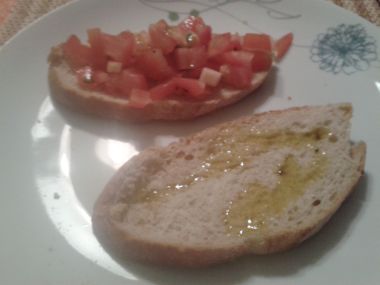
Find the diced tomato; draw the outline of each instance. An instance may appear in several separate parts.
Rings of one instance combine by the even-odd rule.
[[[101,71],[95,71],[94,74],[94,78],[95,82],[99,85],[103,85],[108,81],[109,77],[108,73]]]
[[[194,32],[197,36],[197,40],[192,42],[188,42],[188,46],[206,45],[210,42],[212,34],[211,29],[211,27],[205,24],[202,18],[193,16],[190,16],[178,25],[179,29],[188,35],[190,31],[191,32]]]
[[[242,37],[240,35],[236,34],[232,34],[230,38],[231,43],[233,47],[232,49],[235,50],[241,50],[242,46]]]
[[[134,48],[134,37],[132,33],[128,32],[124,32],[117,36],[105,34],[102,34],[104,44],[105,54],[115,61],[121,62],[125,65],[131,64],[132,60],[132,56]]]
[[[151,98],[154,100],[161,100],[166,98],[174,94],[176,86],[174,81],[172,80],[169,81],[165,83],[161,84],[160,84],[150,89]]]
[[[199,40],[199,43],[202,45],[207,45],[210,41],[212,36],[211,27],[203,24],[204,25],[197,25],[195,28],[195,32],[198,36]]]
[[[293,34],[288,33],[273,43],[270,35],[250,33],[243,35],[227,33],[221,34],[212,34],[210,26],[206,25],[201,18],[191,16],[175,26],[169,26],[165,19],[149,26],[149,30],[136,33],[125,31],[116,36],[103,33],[97,28],[88,30],[88,40],[89,46],[82,44],[77,37],[71,36],[62,46],[64,56],[70,66],[76,71],[79,84],[84,88],[106,92],[114,96],[122,96],[131,98],[131,104],[139,108],[149,104],[150,100],[160,100],[176,94],[176,96],[184,94],[194,98],[204,98],[222,83],[223,87],[243,89],[250,87],[254,73],[270,70],[274,60],[280,60],[288,50],[293,40]]]
[[[171,28],[170,26],[167,32],[170,37],[176,42],[176,46],[183,47],[189,47],[189,44],[187,40],[188,32],[181,29],[177,26],[172,26]]]
[[[228,65],[225,65],[221,66],[220,71],[222,74],[222,80],[227,84],[233,87],[235,87],[239,89],[243,89],[248,88],[251,84],[253,74],[250,68],[249,67],[239,66]]]
[[[161,49],[164,54],[168,54],[173,51],[177,44],[175,40],[171,37],[169,36],[168,29],[169,27],[165,20],[161,20],[155,24],[150,25],[149,29],[149,33],[151,41],[152,46],[156,48]]]
[[[199,79],[200,76],[202,71],[203,67],[199,68],[186,70],[182,72],[183,77],[187,78],[198,79]]]
[[[105,46],[103,40],[102,34],[100,29],[98,28],[93,28],[95,29],[90,29],[87,31],[88,35],[88,40],[90,45],[91,51],[91,58],[92,66],[96,68],[96,69],[105,70],[107,61],[105,50]]]
[[[136,89],[147,90],[148,88],[148,84],[145,76],[140,73],[135,72],[130,70],[125,70],[119,74],[114,74],[110,75],[104,85],[104,90],[108,93],[112,94],[116,96],[121,96],[125,97],[130,95],[132,89]]]
[[[129,106],[136,108],[144,108],[144,107],[152,102],[152,100],[150,97],[150,92],[145,90],[137,89],[136,90],[135,88],[131,90],[129,98]]]
[[[264,51],[256,51],[253,53],[254,55],[252,62],[252,71],[255,72],[268,71],[272,66],[273,61],[272,57],[272,53],[271,53]]]
[[[251,52],[245,51],[231,51],[224,53],[222,56],[222,60],[224,64],[240,66],[251,67],[252,61],[255,55]]]
[[[178,27],[183,30],[186,31],[195,31],[195,27],[198,25],[205,25],[205,24],[202,18],[193,16],[190,16],[178,24]]]
[[[287,52],[291,45],[293,41],[293,35],[292,33],[288,33],[276,41],[275,40],[274,47],[276,60],[280,60]]]
[[[259,50],[271,52],[272,48],[271,39],[269,35],[263,34],[258,34],[248,33],[244,35],[243,39],[242,50],[253,51]]]
[[[206,87],[205,83],[198,81],[200,80],[177,77],[178,78],[173,78],[173,81],[176,87],[183,90],[192,97],[196,98],[200,98],[204,97],[205,93]]]
[[[206,65],[207,59],[207,52],[205,47],[203,46],[197,46],[199,47],[187,48],[177,48],[175,51],[175,55],[176,67],[180,70],[196,69],[201,68]]]
[[[227,33],[223,34],[213,35],[213,36],[208,46],[208,56],[211,57],[215,57],[229,51],[233,50],[234,46],[232,42],[231,41],[231,35],[230,33]]]
[[[137,66],[143,73],[148,79],[158,81],[166,80],[168,78],[174,75],[174,71],[173,70],[168,63],[161,50],[159,49],[150,49],[152,50],[147,50],[141,53],[138,57],[137,62]]]
[[[147,31],[144,31],[134,34],[134,39],[135,43],[134,54],[138,54],[145,51],[149,49],[151,49],[151,41],[149,33]]]
[[[132,89],[148,90],[148,84],[144,75],[127,70],[122,71],[121,80],[119,83],[120,92],[124,95],[129,95]]]
[[[90,66],[91,64],[91,54],[90,49],[89,47],[82,44],[81,43],[78,37],[77,37],[73,35],[68,38],[68,39],[63,45],[63,53],[65,58],[68,62],[70,66],[74,69],[80,68],[86,66]]]

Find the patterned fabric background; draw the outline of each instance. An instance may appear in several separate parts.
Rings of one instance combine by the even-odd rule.
[[[57,7],[72,1],[73,0],[0,0],[0,45],[1,45],[24,27],[35,20]],[[379,26],[380,26],[380,0],[328,0],[357,14],[363,17]]]

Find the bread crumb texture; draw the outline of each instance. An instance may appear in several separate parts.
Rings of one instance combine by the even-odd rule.
[[[110,182],[96,204],[94,214],[95,232],[111,231],[113,226],[123,233],[124,238],[161,247],[171,247],[203,252],[207,255],[211,252],[233,252],[233,254],[204,261],[211,263],[217,263],[233,257],[250,253],[262,254],[280,251],[295,246],[318,230],[338,208],[351,191],[363,172],[365,151],[365,143],[351,144],[349,134],[352,108],[349,103],[321,106],[296,108],[280,111],[274,111],[243,118],[211,128],[163,148],[150,148],[125,164]],[[173,254],[171,258],[182,260]],[[153,261],[161,258],[149,257]],[[129,247],[127,241],[123,246]]]

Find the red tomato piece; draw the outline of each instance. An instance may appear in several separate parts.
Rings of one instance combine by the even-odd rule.
[[[105,54],[111,58],[112,60],[124,63],[126,66],[132,62],[132,56],[134,48],[134,37],[132,33],[127,32],[123,32],[123,33],[117,36],[105,34],[102,34],[104,44]]]
[[[183,30],[186,31],[195,31],[196,26],[201,25],[205,25],[205,24],[202,18],[193,16],[190,16],[178,24],[178,27]]]
[[[156,48],[161,49],[164,54],[168,54],[172,52],[176,46],[177,44],[175,40],[171,37],[169,35],[168,31],[169,27],[165,20],[161,20],[155,24],[149,26],[149,33],[151,41],[152,46]]]
[[[258,34],[248,33],[243,36],[242,50],[246,50],[251,51],[261,50],[270,52],[272,51],[272,47],[271,40],[270,36],[265,34]]]
[[[91,65],[91,52],[89,47],[82,44],[77,36],[72,35],[68,39],[63,45],[63,53],[65,58],[68,62],[71,68],[75,69]]]
[[[220,71],[222,74],[222,81],[231,86],[239,89],[243,89],[248,88],[251,84],[253,74],[251,69],[249,67],[239,66],[227,65],[225,65],[221,66]]]
[[[222,56],[222,60],[224,64],[231,65],[250,67],[251,67],[253,58],[254,58],[254,54],[252,52],[244,51],[231,51],[224,53]]]
[[[144,75],[130,71],[131,70],[124,70],[122,73],[119,84],[120,91],[122,95],[130,95],[132,89],[147,90],[148,88],[148,84],[146,79]]]
[[[174,75],[174,71],[173,70],[168,63],[161,50],[157,49],[149,49],[151,50],[146,50],[140,53],[137,60],[137,66],[149,80],[160,81],[165,80]]]
[[[177,48],[175,51],[175,60],[177,69],[181,70],[196,69],[203,67],[206,64],[207,60],[207,52],[205,47],[203,46],[197,46],[199,47],[187,48]]]
[[[199,40],[199,43],[202,45],[206,45],[210,42],[212,35],[211,27],[206,25],[197,25],[195,28],[195,32],[198,36]]]
[[[186,39],[188,40],[194,39],[193,40],[187,42],[187,46],[191,46],[206,45],[210,42],[212,36],[211,27],[205,24],[202,18],[193,16],[190,16],[179,24],[178,27],[188,38],[189,36],[189,32],[192,32],[196,34],[196,37],[189,38]]]
[[[144,31],[134,34],[134,39],[135,43],[134,52],[133,52],[135,55],[145,51],[151,49],[151,41],[149,33],[147,31]]]
[[[242,46],[242,38],[241,36],[237,34],[233,34],[232,36],[231,34],[230,40],[233,47],[232,49],[235,50],[241,50]]]
[[[188,31],[185,31],[181,29],[177,26],[170,26],[168,30],[168,35],[176,42],[176,46],[183,47],[188,47],[189,45],[187,41],[187,39]]]
[[[178,78],[173,78],[174,83],[176,87],[183,90],[192,97],[197,98],[203,98],[205,94],[206,87],[205,83],[198,81],[200,80],[186,78],[176,77]]]
[[[125,97],[130,95],[131,90],[135,88],[135,89],[148,90],[148,84],[146,78],[140,73],[133,71],[129,70],[125,70],[119,74],[108,74],[108,78],[104,85],[104,89],[106,93],[117,96],[121,96]]]
[[[145,90],[137,89],[136,90],[135,88],[131,90],[129,98],[129,106],[136,108],[144,108],[144,107],[152,102],[152,100],[150,96],[150,92]]]
[[[90,44],[91,54],[91,58],[92,66],[96,68],[96,69],[105,70],[106,65],[107,61],[103,39],[101,31],[99,28],[93,28],[95,29],[90,29],[87,31],[89,44]]]
[[[255,72],[268,71],[272,66],[273,60],[272,55],[273,54],[265,51],[256,51],[253,53],[254,55],[252,62],[252,71]]]
[[[167,82],[166,83],[160,84],[150,89],[151,98],[154,100],[161,100],[166,98],[174,94],[176,87],[173,80],[171,80]]]
[[[182,73],[183,77],[188,78],[199,79],[202,71],[203,67],[201,68],[191,69],[183,71]]]
[[[94,79],[96,83],[100,86],[102,86],[109,80],[109,76],[106,72],[100,71],[95,71],[94,74]]]
[[[276,41],[275,40],[274,47],[276,60],[280,60],[287,52],[292,44],[293,40],[293,33],[288,33]]]
[[[208,46],[208,56],[211,57],[215,57],[229,51],[233,50],[234,46],[232,42],[231,41],[231,35],[230,33],[227,33],[223,34],[213,35],[213,36]]]

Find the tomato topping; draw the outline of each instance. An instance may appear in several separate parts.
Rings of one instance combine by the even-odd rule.
[[[208,56],[211,57],[215,57],[225,52],[230,51],[234,48],[234,45],[232,41],[231,43],[231,35],[230,33],[227,33],[223,34],[213,35],[208,47]]]
[[[161,20],[155,24],[149,26],[149,33],[151,41],[152,46],[156,48],[161,49],[164,54],[168,54],[172,52],[176,46],[177,44],[175,40],[171,37],[169,36],[168,29],[169,27],[165,20]]]
[[[242,48],[242,38],[241,36],[237,34],[232,34],[234,35],[231,35],[230,39],[233,51],[234,50],[241,50]]]
[[[138,108],[142,108],[152,102],[152,100],[150,97],[150,92],[145,90],[137,89],[132,89],[130,95],[129,100],[129,104],[131,107]]]
[[[196,69],[203,67],[206,64],[207,60],[207,52],[205,47],[203,46],[198,46],[200,47],[186,48],[177,48],[175,51],[175,57],[176,65],[179,70]]]
[[[200,98],[204,97],[205,93],[206,87],[205,83],[198,81],[200,80],[184,78],[176,77],[178,78],[173,78],[173,81],[176,87],[183,90],[192,97],[196,98]]]
[[[134,50],[134,54],[138,54],[144,51],[151,49],[151,41],[149,33],[145,31],[142,31],[142,32],[135,34],[134,37],[135,46]]]
[[[254,55],[252,52],[244,51],[230,51],[223,54],[222,59],[223,63],[230,65],[242,66],[249,67],[251,66]]]
[[[145,76],[140,73],[133,71],[129,70],[125,70],[120,74],[114,74],[110,75],[104,85],[104,89],[106,92],[116,96],[128,97],[130,94],[132,89],[136,89],[147,90],[148,88],[148,84]]]
[[[187,36],[188,46],[207,45],[210,41],[212,36],[211,27],[205,24],[202,18],[193,16],[190,16],[178,25],[179,29],[183,31]],[[196,33],[196,37],[192,36],[190,32]]]
[[[169,97],[174,94],[176,87],[175,82],[172,80],[169,81],[165,83],[161,84],[160,84],[150,89],[151,98],[154,100],[160,100]]]
[[[272,48],[271,39],[269,35],[263,34],[258,34],[248,33],[244,35],[243,39],[242,48],[243,50],[252,51],[260,50],[265,51],[271,52]]]
[[[71,67],[75,69],[91,65],[91,53],[90,48],[82,44],[77,36],[72,35],[68,39],[63,45],[62,50],[63,48],[63,53],[65,58],[68,62]]]
[[[272,66],[273,61],[271,53],[264,51],[256,51],[253,53],[254,55],[252,62],[252,71],[255,72],[268,71]]]
[[[157,49],[151,49],[145,51],[140,54],[137,60],[137,66],[145,75],[148,79],[156,81],[160,81],[165,80],[172,76],[173,76],[174,72],[168,63],[161,50]]]
[[[90,29],[87,31],[88,35],[88,40],[90,45],[92,66],[98,69],[105,70],[107,61],[105,50],[105,47],[102,35],[101,30],[97,28],[93,28],[95,29]]]
[[[281,60],[281,59],[287,52],[291,45],[293,41],[293,35],[292,33],[288,33],[279,39],[280,40],[275,41],[274,46],[276,60]]]
[[[239,89],[243,89],[248,88],[251,84],[253,74],[251,69],[249,67],[239,66],[228,65],[225,65],[221,66],[220,71],[222,74],[222,78],[223,82],[229,85]]]
[[[119,62],[123,63],[125,65],[129,65],[132,61],[132,56],[134,48],[135,43],[133,34],[129,32],[124,32],[117,36],[105,34],[102,34],[103,41],[105,54],[113,60]]]
[[[153,100],[162,100],[171,96],[185,94],[193,98],[204,98],[222,83],[224,87],[240,89],[250,88],[254,72],[270,71],[274,60],[280,60],[292,44],[293,34],[288,33],[273,43],[269,35],[264,34],[248,33],[242,36],[238,34],[225,33],[221,34],[212,34],[211,27],[205,24],[202,18],[191,16],[176,25],[170,27],[164,19],[150,25],[148,30],[137,33],[125,31],[117,35],[112,35],[101,32],[98,28],[88,30],[88,45],[81,43],[78,37],[72,36],[62,45],[63,55],[70,67],[77,72],[78,84],[84,88],[101,91],[114,96],[121,96],[130,98],[131,104],[137,108],[141,108]]]
[[[124,95],[129,95],[132,89],[136,89],[147,90],[148,88],[148,84],[144,75],[130,71],[131,70],[124,70],[122,73],[119,84],[120,92]]]

